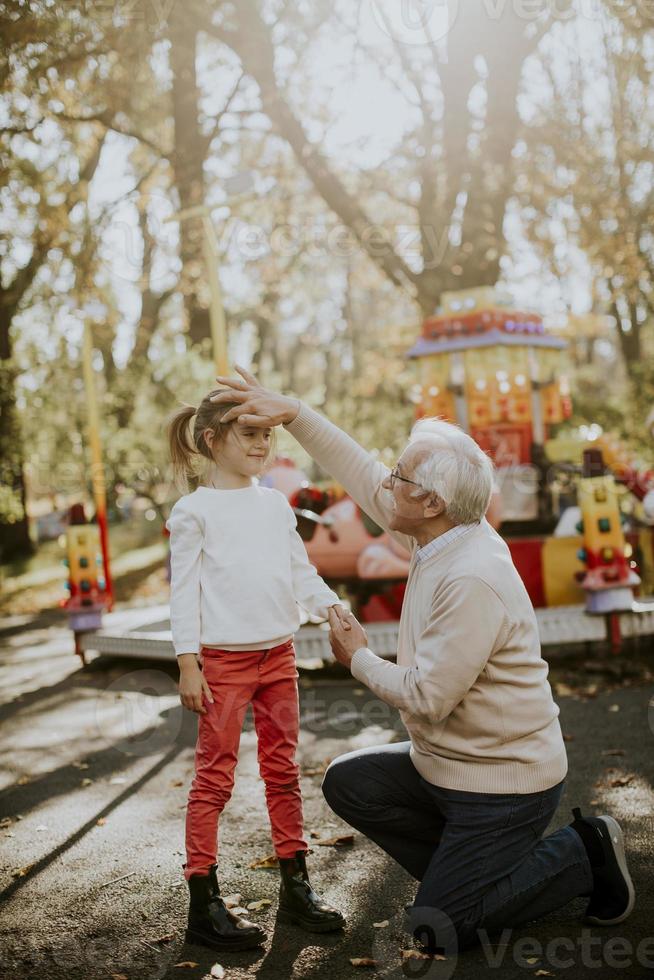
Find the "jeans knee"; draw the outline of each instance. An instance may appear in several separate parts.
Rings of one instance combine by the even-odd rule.
[[[342,784],[342,780],[338,773],[338,768],[332,762],[325,772],[321,784],[321,788],[324,798],[333,810],[337,812],[338,803],[340,796],[340,788]]]
[[[298,792],[300,788],[299,778],[287,775],[284,777],[263,776],[267,795],[280,795]]]
[[[219,781],[213,780],[209,777],[201,773],[197,773],[192,782],[189,794],[189,802],[195,802],[200,801],[207,804],[225,806],[230,799],[232,794],[234,783],[234,778]]]

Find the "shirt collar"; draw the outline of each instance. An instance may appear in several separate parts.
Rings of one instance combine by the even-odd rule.
[[[478,523],[457,525],[435,538],[424,546],[416,551],[416,561],[420,562],[432,557],[437,554],[451,543],[460,538],[473,529],[478,526]]]

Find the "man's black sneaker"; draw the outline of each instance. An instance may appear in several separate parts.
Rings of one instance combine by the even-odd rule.
[[[613,925],[624,921],[632,912],[635,902],[635,890],[628,870],[625,853],[623,833],[617,821],[612,816],[583,817],[580,808],[576,806],[572,812],[575,819],[569,826],[579,834],[587,852],[593,876],[593,887],[584,918],[585,923],[599,925]]]

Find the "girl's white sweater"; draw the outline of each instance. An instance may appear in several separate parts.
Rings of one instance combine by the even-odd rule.
[[[237,650],[265,649],[288,640],[300,626],[298,603],[314,616],[327,618],[327,609],[341,600],[327,587],[309,561],[304,544],[296,529],[296,518],[285,496],[277,490],[253,484],[245,488],[224,490],[201,486],[175,503],[166,524],[170,534],[171,562],[171,627],[176,655],[199,652],[201,645]]]

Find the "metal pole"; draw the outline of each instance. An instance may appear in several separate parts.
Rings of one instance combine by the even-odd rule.
[[[82,358],[88,416],[88,433],[92,459],[91,474],[96,511],[96,518],[99,529],[103,558],[105,589],[108,601],[107,607],[109,611],[113,608],[113,587],[110,569],[110,563],[106,506],[106,491],[99,426],[99,416],[96,387],[92,363],[93,340],[91,323],[85,319],[84,328]]]

